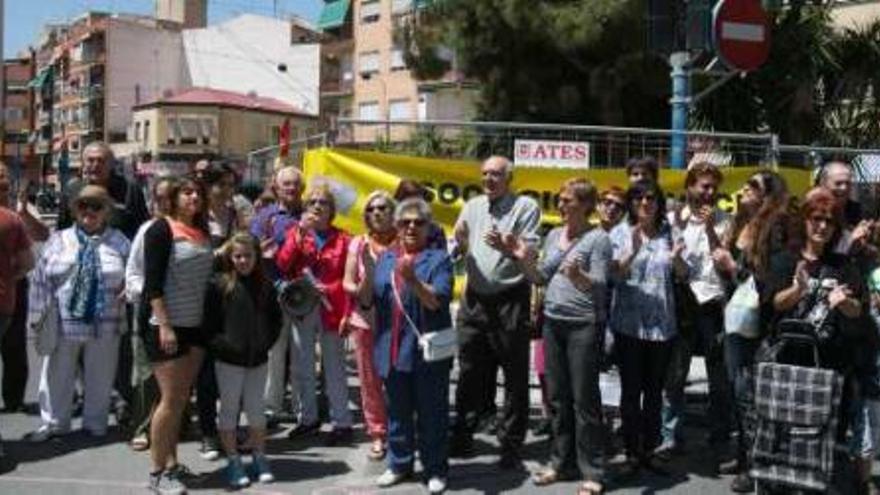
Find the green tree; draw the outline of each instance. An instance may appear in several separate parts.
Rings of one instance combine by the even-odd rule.
[[[401,33],[409,49],[408,63],[422,79],[437,77],[450,67],[438,48],[445,47],[456,52],[456,69],[480,83],[479,117],[483,119],[515,121],[587,123],[642,126],[666,126],[668,122],[668,69],[664,61],[644,52],[643,0],[444,0],[422,10]]]

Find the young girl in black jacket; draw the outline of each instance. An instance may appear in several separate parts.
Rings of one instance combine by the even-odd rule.
[[[247,233],[236,233],[224,244],[220,252],[222,269],[214,278],[209,286],[205,304],[205,326],[211,337],[211,349],[216,359],[216,371],[220,394],[220,408],[218,426],[221,441],[228,460],[226,472],[231,488],[240,488],[250,485],[250,476],[263,483],[274,481],[264,450],[266,424],[263,392],[266,384],[268,352],[278,337],[281,324],[281,313],[272,285],[259,269],[255,269],[260,253],[259,240]],[[253,461],[248,475],[238,454],[236,443],[236,431],[239,415],[243,411],[247,417],[249,428],[249,444],[253,453]]]

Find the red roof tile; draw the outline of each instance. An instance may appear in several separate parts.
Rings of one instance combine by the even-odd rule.
[[[145,106],[159,104],[219,105],[254,110],[259,110],[282,113],[295,114],[307,114],[304,111],[290,104],[274,98],[239,93],[225,90],[195,87],[182,90],[167,97],[163,97],[156,101],[138,106]]]

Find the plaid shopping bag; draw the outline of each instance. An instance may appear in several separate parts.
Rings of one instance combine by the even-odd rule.
[[[829,486],[833,472],[834,450],[839,407],[842,395],[843,376],[832,370],[775,363],[759,363],[757,367],[755,382],[755,408],[757,423],[752,455],[753,459],[751,474],[757,480],[768,481],[805,489],[824,490]]]

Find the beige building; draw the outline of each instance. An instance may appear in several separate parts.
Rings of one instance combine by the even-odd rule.
[[[151,153],[154,163],[172,169],[188,164],[202,157],[231,159],[244,162],[251,151],[278,144],[284,120],[290,119],[290,139],[296,139],[317,133],[317,116],[308,114],[289,104],[276,99],[207,88],[193,88],[135,107],[129,133],[129,150],[133,153]]]
[[[337,116],[348,116],[362,120],[467,120],[472,119],[476,92],[474,85],[466,81],[455,68],[455,60],[450,51],[449,59],[452,69],[438,81],[417,81],[407,67],[403,47],[398,44],[399,36],[397,32],[410,17],[417,14],[418,5],[428,2],[414,0],[327,0],[318,26],[333,36],[325,46],[322,63],[331,58],[338,61],[340,69],[328,72],[338,81],[326,81],[322,95],[322,103],[344,102],[331,108]],[[388,134],[392,140],[405,139],[413,129],[409,126],[359,126],[349,133],[350,129],[340,128],[339,140],[352,139],[359,142],[374,141],[377,137]],[[352,52],[349,59],[339,50],[346,47],[348,25],[353,39]],[[350,100],[342,99],[349,87],[354,91]],[[344,105],[349,101],[351,106]]]
[[[835,26],[839,28],[858,28],[863,27],[880,19],[880,1],[876,0],[851,1],[843,1],[837,0],[832,11],[832,16]]]

